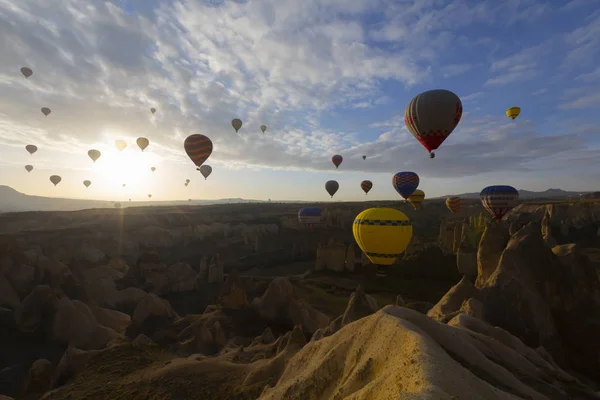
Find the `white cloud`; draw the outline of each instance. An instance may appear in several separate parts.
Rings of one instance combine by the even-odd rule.
[[[467,64],[452,64],[442,68],[442,72],[443,76],[447,78],[450,77],[457,76],[465,73],[473,68],[473,65]]]
[[[528,80],[539,74],[540,58],[548,55],[551,51],[553,46],[551,39],[538,45],[526,48],[504,58],[494,61],[491,65],[490,70],[498,75],[489,79],[485,82],[485,86],[501,85]]]

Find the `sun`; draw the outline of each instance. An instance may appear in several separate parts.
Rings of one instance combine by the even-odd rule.
[[[134,149],[127,148],[121,152],[116,149],[106,149],[102,151],[102,155],[93,165],[92,169],[100,180],[113,184],[142,186],[150,177],[152,173],[151,168],[157,162],[155,154],[144,152]]]

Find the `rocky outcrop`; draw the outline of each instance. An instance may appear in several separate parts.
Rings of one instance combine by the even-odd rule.
[[[56,310],[56,306],[59,300],[55,290],[46,285],[40,285],[33,289],[30,293],[15,310],[15,320],[19,329],[24,332],[50,332],[53,323]]]
[[[249,305],[245,288],[240,278],[239,270],[235,269],[228,275],[218,301],[218,304],[223,307],[232,308],[243,308]]]
[[[459,312],[464,302],[473,297],[477,297],[477,290],[471,281],[465,276],[463,276],[459,283],[453,286],[432,309],[427,312],[427,316],[441,322],[446,322],[455,316]]]
[[[488,223],[482,236],[477,253],[477,261],[478,267],[477,280],[476,282],[480,285],[487,281],[495,269],[510,237],[508,233],[508,230],[501,220],[498,222],[492,222]]]
[[[459,274],[465,276],[473,282],[476,280],[478,271],[477,256],[477,248],[472,245],[468,240],[463,240],[463,241],[458,248],[456,257],[457,261],[457,266]]]
[[[23,397],[26,398],[41,398],[44,393],[50,389],[55,372],[55,368],[49,360],[43,359],[39,359],[34,361],[29,370],[25,383]]]
[[[207,280],[208,283],[222,283],[224,280],[224,268],[220,258],[220,254],[216,254],[211,261],[208,267]]]
[[[195,290],[197,285],[196,276],[196,272],[191,268],[189,264],[180,262],[172,265],[166,270],[166,275],[168,279],[168,290],[172,293],[191,291]]]
[[[135,337],[140,334],[144,334],[156,341],[158,340],[162,330],[170,326],[179,316],[173,309],[168,301],[161,298],[153,293],[148,293],[138,304],[134,311],[131,325],[127,331],[127,336],[131,337]]]
[[[319,244],[317,248],[315,266],[315,271],[324,270],[329,270],[339,272],[344,271],[346,264],[346,247],[344,244],[338,243],[333,240],[328,244],[324,245]]]

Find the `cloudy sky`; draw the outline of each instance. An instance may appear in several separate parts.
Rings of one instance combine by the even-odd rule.
[[[417,172],[428,197],[475,191],[491,184],[508,184],[524,189],[598,190],[600,175],[600,3],[596,0],[301,0],[110,0],[0,0],[0,183],[32,195],[104,199],[142,199],[152,192],[153,200],[225,198],[327,200],[324,183],[333,178],[341,184],[336,200],[364,200],[360,180],[369,179],[375,184],[368,196],[374,199],[399,199],[390,182],[394,173],[405,170]],[[417,93],[438,88],[451,90],[461,97],[465,113],[458,127],[430,160],[427,152],[406,129],[403,120],[404,107]],[[208,162],[214,173],[205,182],[183,151],[184,138],[197,132],[211,137],[215,148]],[[506,108],[514,105],[522,106],[521,116],[513,122],[504,115]],[[140,135],[152,142],[143,154],[134,143]],[[94,147],[104,154],[94,165],[86,153]],[[116,139],[124,139],[130,145],[120,154],[113,145]],[[333,154],[342,154],[345,160],[337,171],[331,162]],[[244,125],[237,134],[231,126],[232,118],[242,118]],[[35,74],[26,80],[19,70],[29,66]],[[48,177],[56,173],[63,181],[54,188]],[[25,151],[27,143],[40,147],[33,156]],[[51,107],[52,113],[45,118],[39,108]],[[32,173],[25,172],[24,164],[34,165]],[[86,178],[93,182],[87,190],[82,183]]]

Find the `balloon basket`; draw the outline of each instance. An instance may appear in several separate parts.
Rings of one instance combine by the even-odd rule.
[[[376,276],[379,277],[386,277],[388,272],[387,269],[389,267],[385,266],[377,265]]]

